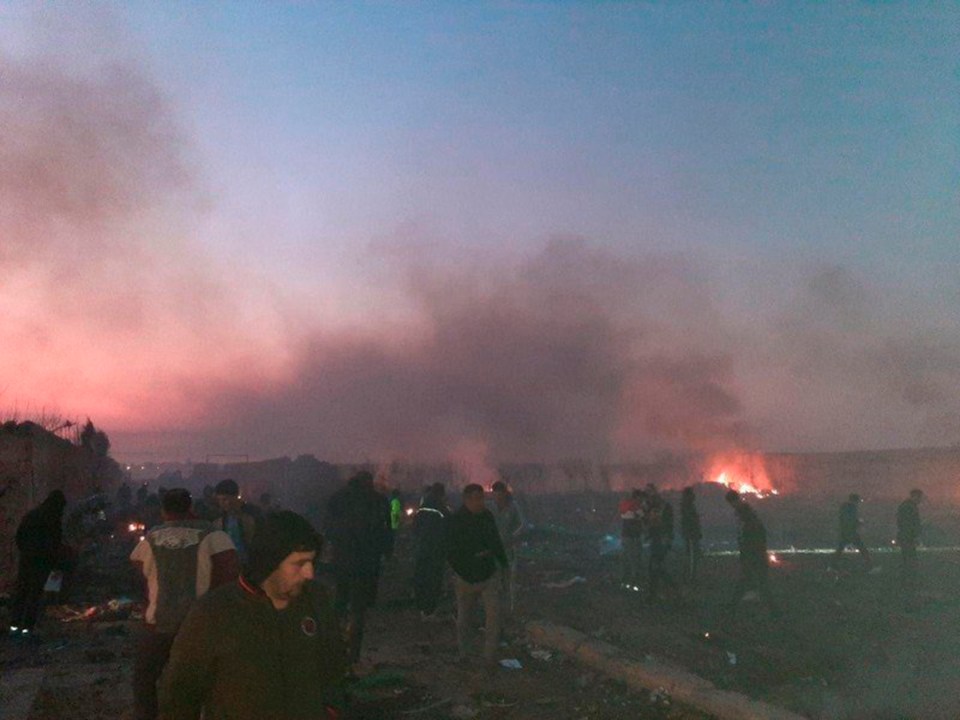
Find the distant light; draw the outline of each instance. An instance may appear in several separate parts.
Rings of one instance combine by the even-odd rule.
[[[415,512],[413,508],[407,508],[405,512],[407,516],[412,516],[414,513]]]

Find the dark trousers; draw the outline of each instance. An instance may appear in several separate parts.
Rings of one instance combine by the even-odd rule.
[[[158,713],[157,684],[169,657],[175,633],[164,633],[156,632],[145,626],[141,628],[137,643],[133,677],[134,711],[134,720],[156,720]]]
[[[374,572],[358,573],[351,568],[338,568],[336,572],[336,591],[334,605],[336,613],[344,629],[348,658],[352,664],[359,661],[364,633],[367,610],[375,604],[379,576],[379,564]]]
[[[859,534],[851,536],[841,537],[834,555],[834,559],[839,559],[843,554],[847,546],[852,546],[858,550],[866,567],[870,567],[872,563],[871,557],[867,548],[861,538]]]
[[[657,540],[651,542],[650,550],[649,571],[650,599],[653,600],[657,598],[661,585],[665,585],[672,589],[676,589],[676,583],[669,574],[666,567],[666,561],[669,550],[668,546],[664,543]]]
[[[765,553],[757,556],[751,555],[745,556],[741,551],[740,562],[740,576],[735,587],[734,595],[731,602],[731,608],[735,608],[750,589],[756,591],[766,605],[771,615],[779,615],[779,610],[773,599],[768,580],[769,574],[768,560]]]
[[[413,581],[416,607],[422,612],[428,615],[432,614],[437,608],[442,591],[445,562],[444,557],[434,557],[425,555],[416,557]]]
[[[18,565],[17,583],[12,605],[12,610],[10,623],[11,627],[25,628],[31,630],[36,626],[45,584],[52,567],[46,563],[38,563],[34,560],[27,558],[21,558]]]
[[[917,548],[915,544],[911,543],[901,543],[901,585],[903,590],[906,594],[911,595],[916,591],[918,570],[918,563]]]
[[[689,582],[695,581],[697,577],[700,561],[702,554],[699,538],[685,538],[684,559],[684,577]]]

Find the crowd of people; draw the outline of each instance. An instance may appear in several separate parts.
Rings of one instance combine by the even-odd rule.
[[[403,513],[402,495],[379,490],[371,473],[362,470],[329,498],[320,533],[302,515],[279,508],[269,495],[261,496],[261,507],[245,503],[237,483],[227,478],[195,500],[185,488],[171,488],[152,496],[140,488],[135,500],[129,486],[118,491],[118,504],[145,513],[158,506],[157,516],[129,555],[137,576],[142,580],[146,604],[141,631],[137,634],[133,683],[136,720],[335,717],[344,678],[356,671],[361,658],[367,614],[375,604],[384,561],[392,556]],[[497,481],[488,492],[478,483],[463,487],[458,509],[451,509],[444,484],[427,486],[412,512],[413,600],[423,622],[437,621],[448,567],[455,597],[458,661],[495,668],[502,629],[516,609],[516,549],[527,525],[506,481]],[[619,504],[622,539],[622,587],[632,592],[644,591],[650,603],[678,593],[682,584],[696,584],[700,565],[702,530],[693,486],[682,490],[679,523],[683,550],[682,577],[677,581],[667,569],[674,536],[674,507],[653,485],[630,492]],[[29,635],[35,629],[45,582],[64,559],[63,515],[67,502],[62,492],[56,490],[23,518],[18,530],[19,569],[10,622],[13,636]],[[734,608],[750,591],[758,594],[775,617],[780,612],[770,588],[766,527],[748,500],[733,490],[725,495],[738,524],[740,572],[729,607]],[[915,587],[922,492],[914,489],[897,510],[897,542],[902,554],[902,583],[909,592]],[[840,507],[838,556],[853,545],[869,572],[872,561],[860,535],[859,496],[853,495]],[[483,644],[477,654],[473,614],[479,600],[483,607]],[[319,566],[331,567],[331,583],[316,582]]]
[[[658,602],[663,587],[675,592],[678,586],[666,569],[666,556],[671,551],[674,534],[672,506],[660,494],[654,485],[650,484],[644,489],[635,489],[620,501],[618,509],[621,525],[622,563],[621,587],[631,592],[641,592],[644,547],[648,549],[646,598],[650,602]],[[768,583],[770,558],[765,525],[743,494],[729,489],[724,498],[733,510],[738,529],[738,548],[740,573],[728,606],[733,611],[749,593],[755,593],[766,605],[773,617],[781,614]],[[900,580],[905,605],[909,608],[914,598],[917,582],[917,547],[920,541],[922,524],[919,513],[923,492],[915,488],[898,507],[896,515],[896,545],[900,548],[901,564]],[[687,486],[681,493],[681,537],[683,544],[683,580],[689,584],[696,583],[701,554],[702,529],[693,486]],[[849,546],[857,550],[864,572],[875,573],[870,553],[860,534],[859,505],[863,499],[855,492],[839,508],[839,541],[833,556],[831,570]]]

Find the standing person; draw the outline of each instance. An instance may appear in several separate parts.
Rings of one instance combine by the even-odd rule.
[[[907,498],[899,506],[897,512],[897,532],[896,541],[901,550],[901,585],[905,595],[905,601],[909,603],[916,589],[918,569],[917,546],[920,540],[922,527],[919,511],[919,505],[925,494],[919,489],[913,489]]]
[[[634,489],[629,496],[621,500],[618,508],[621,526],[622,558],[623,562],[622,573],[622,587],[629,590],[636,591],[641,590],[639,584],[642,571],[643,537],[643,512],[646,494],[642,490]]]
[[[737,606],[749,590],[755,590],[766,604],[771,615],[775,617],[779,615],[779,610],[774,603],[769,586],[769,560],[767,550],[767,537],[764,525],[751,506],[734,490],[729,490],[724,498],[732,507],[738,522],[738,540],[740,567],[740,573],[730,605],[731,610]]]
[[[462,506],[450,517],[448,559],[453,570],[457,605],[457,631],[460,659],[467,659],[471,644],[471,617],[477,598],[482,598],[485,614],[485,639],[483,656],[486,663],[492,666],[499,645],[501,604],[501,584],[497,569],[506,569],[508,562],[493,515],[485,506],[483,486],[469,483],[464,489]]]
[[[367,610],[375,605],[383,557],[391,557],[393,550],[393,533],[390,526],[390,513],[388,499],[374,488],[372,473],[362,470],[351,478],[346,486],[331,496],[327,506],[325,529],[332,546],[334,572],[336,580],[336,592],[335,609],[345,627],[350,663],[359,662]]]
[[[663,499],[657,492],[648,492],[646,508],[644,514],[644,521],[650,546],[649,573],[649,602],[657,601],[661,584],[665,585],[676,594],[676,584],[666,568],[666,558],[672,546],[674,530],[673,510],[671,504]]]
[[[507,613],[513,613],[515,608],[517,563],[516,550],[517,543],[526,525],[523,515],[508,486],[503,480],[495,482],[491,487],[494,501],[491,508],[508,562],[508,566],[502,575],[504,608]]]
[[[835,563],[839,562],[847,546],[854,546],[861,555],[865,568],[869,570],[872,563],[869,552],[860,535],[860,529],[861,521],[858,514],[861,498],[858,494],[854,493],[848,496],[848,500],[840,505],[839,516],[839,542],[833,558]]]
[[[255,536],[257,527],[258,513],[253,507],[242,501],[238,484],[234,479],[224,479],[215,486],[214,494],[221,513],[220,517],[214,521],[214,527],[227,533],[235,546],[241,566],[247,562],[249,548]]]
[[[160,716],[165,720],[198,720],[202,716],[210,720],[298,720],[326,718],[332,695],[344,677],[345,663],[342,641],[330,604],[321,587],[313,583],[314,562],[323,542],[306,519],[288,510],[266,515],[250,549],[249,562],[239,580],[207,593],[194,604],[177,635],[159,686]]]
[[[215,530],[210,523],[193,515],[191,494],[186,489],[174,488],[164,494],[161,510],[163,522],[148,532],[133,550],[130,559],[146,581],[148,603],[144,618],[144,627],[138,638],[133,678],[135,720],[154,720],[157,716],[157,682],[167,661],[175,635],[193,602],[211,589],[236,581],[239,571],[236,550],[228,535],[223,531]]]
[[[681,532],[684,543],[684,576],[686,581],[692,583],[696,581],[698,572],[700,559],[702,555],[701,550],[702,531],[699,513],[695,504],[695,493],[692,485],[684,488],[682,492],[680,509],[681,519]]]
[[[414,541],[414,575],[413,579],[415,602],[423,620],[434,619],[441,593],[447,552],[446,539],[448,519],[451,512],[447,505],[445,486],[438,482],[431,486],[425,494],[421,505],[415,514],[413,527]]]
[[[19,555],[17,580],[13,602],[9,629],[11,634],[26,637],[33,633],[38,619],[44,586],[52,570],[56,569],[65,551],[63,544],[63,515],[67,500],[61,490],[51,491],[41,504],[27,513],[21,521],[16,532],[15,540]]]

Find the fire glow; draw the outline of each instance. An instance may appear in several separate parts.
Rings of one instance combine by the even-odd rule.
[[[743,494],[748,494],[760,498],[779,495],[778,489],[774,487],[764,464],[762,456],[754,453],[729,457],[715,458],[710,466],[710,471],[707,475],[708,481],[715,483]]]

